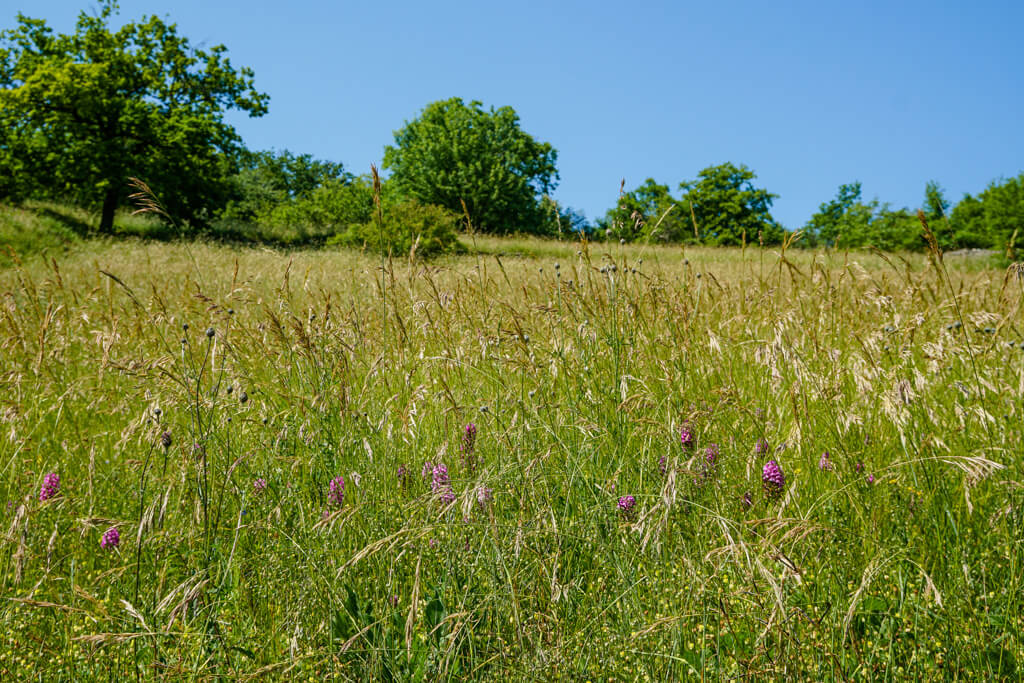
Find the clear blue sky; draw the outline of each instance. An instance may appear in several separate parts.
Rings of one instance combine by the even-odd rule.
[[[230,117],[251,149],[288,149],[342,162],[356,174],[379,162],[394,131],[430,101],[456,96],[515,108],[526,131],[558,149],[561,180],[555,197],[595,219],[615,202],[621,177],[633,188],[649,176],[673,187],[707,166],[727,161],[747,164],[758,174],[760,184],[780,196],[772,212],[788,228],[798,228],[842,183],[860,179],[866,196],[917,208],[927,180],[939,180],[951,200],[1024,170],[1024,1],[1004,0],[973,2],[876,1],[728,2],[534,2],[371,1],[121,0],[122,20],[153,13],[172,19],[195,44],[225,44],[234,64],[254,67],[258,89],[271,94],[270,113],[261,119]],[[0,27],[10,27],[18,10],[47,20],[58,30],[69,31],[79,10],[96,7],[90,0],[0,0]]]

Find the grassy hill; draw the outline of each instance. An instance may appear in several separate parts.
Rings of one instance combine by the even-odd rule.
[[[1024,657],[1021,522],[1024,509],[1022,287],[1014,274],[981,266],[936,268],[926,257],[727,250],[476,239],[475,253],[413,263],[333,249],[279,251],[211,243],[92,240],[73,228],[75,215],[5,212],[8,220],[67,240],[27,245],[50,255],[0,270],[0,593],[0,679],[94,679],[114,676],[366,680],[571,680],[1016,678]]]

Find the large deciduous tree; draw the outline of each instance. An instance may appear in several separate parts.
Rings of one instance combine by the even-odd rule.
[[[780,242],[783,235],[783,230],[770,214],[771,205],[777,196],[753,185],[756,174],[744,165],[736,166],[731,163],[725,163],[702,170],[695,181],[681,183],[680,188],[684,193],[683,199],[692,205],[701,240],[705,243],[725,246],[740,245],[744,238],[749,242],[760,240],[766,244]]]
[[[654,242],[672,242],[693,241],[691,218],[688,204],[673,197],[667,185],[659,184],[652,178],[648,178],[639,187],[628,192],[622,191],[615,207],[607,212],[600,224],[607,237],[629,241],[644,239]]]
[[[558,178],[556,167],[557,153],[549,143],[539,142],[520,128],[518,114],[510,107],[486,110],[478,100],[466,104],[458,97],[429,104],[415,120],[408,122],[395,133],[395,144],[386,148],[383,166],[391,171],[391,181],[395,189],[424,203],[437,205],[461,214],[463,201],[475,227],[481,231],[502,234],[520,231],[537,232],[550,225],[543,212],[541,197],[556,186]]]
[[[113,29],[109,22],[118,9],[116,0],[102,0],[96,15],[80,14],[73,35],[56,34],[42,21],[19,14],[16,28],[0,33],[0,164],[0,177],[8,176],[0,191],[10,195],[44,194],[65,196],[83,204],[101,207],[100,230],[111,229],[115,212],[126,195],[126,179],[131,175],[146,179],[176,215],[193,220],[222,199],[226,180],[236,168],[240,141],[235,129],[224,121],[225,110],[238,109],[259,117],[267,111],[268,96],[255,90],[251,69],[234,69],[221,45],[203,51],[191,46],[175,27],[154,16]]]

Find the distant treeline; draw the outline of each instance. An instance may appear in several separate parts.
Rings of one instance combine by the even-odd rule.
[[[679,184],[680,196],[673,197],[668,187],[649,179],[633,191],[623,192],[616,207],[596,223],[598,228],[617,238],[658,242],[686,242],[717,245],[772,244],[780,242],[786,231],[774,219],[769,211],[776,195],[754,185],[755,175],[750,169],[728,163],[701,170],[697,180]],[[1024,174],[1007,180],[994,182],[977,196],[965,195],[954,207],[936,181],[926,183],[920,210],[942,249],[980,248],[1012,252],[1024,238]],[[801,229],[803,245],[841,248],[874,247],[884,250],[923,250],[926,246],[918,210],[895,208],[876,199],[864,200],[860,182],[841,185],[834,198],[822,204]]]
[[[113,232],[115,212],[134,206],[129,178],[142,179],[155,195],[144,199],[174,224],[171,233],[205,232],[243,239],[289,243],[336,242],[397,251],[442,252],[458,249],[457,229],[496,234],[526,233],[547,236],[587,236],[592,239],[726,245],[779,243],[788,232],[769,212],[777,195],[756,186],[753,170],[727,163],[707,168],[677,186],[678,194],[652,179],[629,191],[623,186],[613,208],[595,222],[549,198],[559,180],[556,149],[524,132],[512,107],[493,108],[455,98],[432,103],[395,133],[394,143],[385,148],[386,179],[350,173],[342,164],[299,153],[250,151],[222,116],[232,108],[258,118],[268,111],[269,96],[256,90],[252,70],[232,66],[222,45],[202,51],[157,16],[149,16],[113,31],[109,24],[118,7],[114,0],[101,0],[98,13],[80,13],[74,34],[55,34],[44,21],[18,14],[15,27],[0,34],[0,200],[15,204],[29,199],[57,200],[97,211],[99,232]],[[1019,227],[1024,221],[1024,174],[992,185],[976,196],[966,195],[953,207],[937,183],[928,183],[921,208],[944,249],[972,247],[1013,251],[1021,238]],[[804,245],[918,250],[925,247],[917,212],[862,198],[859,182],[843,185],[802,228]]]

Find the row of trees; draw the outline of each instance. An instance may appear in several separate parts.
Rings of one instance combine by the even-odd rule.
[[[649,178],[635,190],[621,192],[618,204],[598,221],[597,227],[610,237],[631,241],[699,243],[717,245],[739,245],[745,243],[776,244],[786,233],[769,212],[776,195],[754,185],[755,175],[749,168],[728,163],[702,170],[696,180],[680,183],[680,198],[672,197],[669,187]],[[1006,181],[994,182],[976,197],[968,194],[953,208],[937,182],[927,183],[921,208],[942,249],[980,248],[1012,251],[1024,241],[1024,174]],[[918,212],[863,198],[861,182],[840,185],[835,198],[823,203],[802,228],[804,245],[840,248],[874,247],[885,250],[919,250],[926,247]]]
[[[288,227],[301,238],[436,252],[456,248],[458,227],[496,234],[588,235],[592,238],[729,245],[779,243],[786,232],[770,213],[777,195],[757,186],[753,170],[730,163],[710,167],[677,186],[678,196],[651,178],[632,191],[621,187],[619,201],[595,224],[549,197],[559,181],[556,149],[522,131],[517,113],[510,107],[484,109],[482,103],[455,98],[432,103],[395,133],[393,144],[386,147],[382,166],[391,174],[380,186],[373,177],[352,175],[342,164],[293,153],[249,152],[223,114],[234,109],[258,118],[267,112],[269,97],[256,89],[252,70],[233,67],[222,45],[205,50],[193,47],[172,25],[152,16],[113,31],[109,23],[118,10],[116,0],[101,0],[96,14],[80,14],[73,35],[55,34],[44,21],[19,15],[16,27],[0,34],[0,199],[55,198],[98,209],[100,230],[111,230],[116,210],[127,202],[129,176],[143,179],[156,189],[167,209],[186,228],[262,224]],[[1024,216],[1024,175],[991,186],[976,197],[967,196],[953,208],[935,182],[926,187],[924,209],[944,247],[1014,248]],[[805,244],[916,250],[924,245],[915,213],[862,198],[860,183],[845,184],[804,226]],[[375,213],[375,196],[381,199],[380,213]]]

